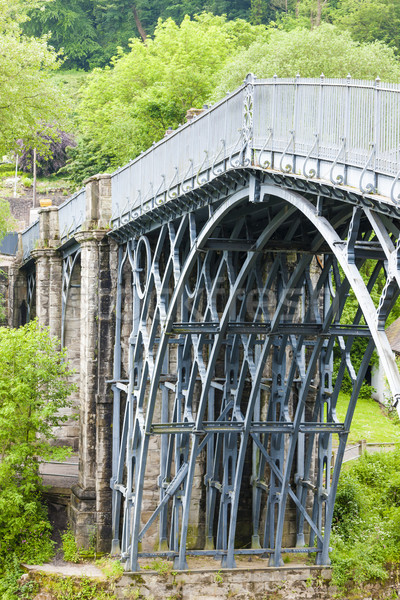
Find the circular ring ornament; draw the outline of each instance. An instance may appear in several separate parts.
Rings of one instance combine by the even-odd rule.
[[[139,238],[136,248],[135,255],[135,268],[134,272],[136,291],[138,297],[142,300],[145,294],[146,284],[142,287],[140,275],[141,272],[145,271],[145,277],[144,281],[147,282],[149,278],[151,269],[151,252],[150,243],[147,237],[143,236]],[[146,265],[142,264],[142,259],[145,254],[145,264]]]

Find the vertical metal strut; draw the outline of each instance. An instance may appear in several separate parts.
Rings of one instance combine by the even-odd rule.
[[[252,187],[230,194],[208,212],[198,209],[120,245],[114,366],[113,552],[120,553],[129,570],[138,570],[140,557],[162,555],[174,560],[176,569],[186,569],[188,555],[211,555],[222,560],[222,566],[234,567],[236,554],[257,554],[269,557],[271,565],[281,565],[282,552],[316,552],[318,564],[327,564],[331,522],[340,466],[355,404],[375,345],[389,374],[394,395],[400,393],[400,376],[395,371],[383,325],[396,299],[400,279],[398,254],[400,225],[362,208],[311,201],[295,192],[261,183],[256,196]],[[353,389],[345,422],[339,422],[336,413],[337,396],[347,372]],[[366,352],[357,375],[352,362],[354,340],[361,336],[368,339]],[[344,321],[352,293],[360,304],[351,323]],[[337,435],[339,449],[335,469],[331,474],[332,440]],[[380,301],[375,306],[371,294],[379,289]],[[366,284],[362,275],[366,264],[370,274]],[[334,352],[338,374],[333,378]],[[382,286],[382,277],[391,282]]]

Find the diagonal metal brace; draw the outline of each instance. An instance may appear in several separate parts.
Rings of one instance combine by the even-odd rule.
[[[188,463],[184,462],[168,486],[165,490],[165,494],[162,500],[145,525],[139,534],[138,541],[141,541],[145,533],[157,517],[161,510],[169,500],[175,493],[183,481],[186,476],[188,469]]]

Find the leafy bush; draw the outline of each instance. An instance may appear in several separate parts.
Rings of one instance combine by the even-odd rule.
[[[362,502],[361,497],[360,487],[358,483],[346,473],[343,473],[341,483],[336,496],[333,519],[333,530],[339,530],[344,538],[348,538],[360,516]]]
[[[68,418],[59,411],[69,405],[68,397],[73,388],[68,379],[70,373],[64,352],[58,351],[59,340],[50,336],[48,328],[40,327],[35,320],[18,329],[0,328],[0,572],[8,572],[10,556],[16,560],[31,563],[43,562],[49,559],[53,552],[53,544],[50,538],[51,529],[41,496],[42,486],[39,470],[39,461],[54,458],[60,460],[68,454],[69,450],[51,444],[55,428]]]
[[[341,474],[335,506],[332,536],[332,548],[333,582],[343,590],[350,581],[360,584],[371,579],[385,580],[388,576],[387,564],[400,561],[400,450],[386,453],[365,454]]]
[[[64,556],[64,560],[69,562],[78,563],[80,559],[79,551],[76,543],[75,538],[71,530],[67,530],[66,532],[61,535],[62,540],[62,544]]]
[[[50,128],[46,131],[37,133],[43,141],[47,151],[36,156],[37,174],[38,177],[48,176],[60,170],[67,162],[67,156],[66,149],[70,147],[74,147],[76,143],[74,139],[70,134],[55,128]],[[24,146],[22,140],[20,140],[21,149],[20,154],[20,166],[22,171],[32,173],[33,163],[33,150]]]
[[[25,176],[24,175],[21,179],[21,184],[22,182],[23,187],[27,188],[31,188],[33,184],[33,182],[32,178]]]

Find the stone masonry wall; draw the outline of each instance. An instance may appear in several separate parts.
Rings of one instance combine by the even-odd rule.
[[[189,571],[172,571],[162,574],[156,571],[142,571],[138,573],[125,575],[116,585],[116,594],[118,598],[145,598],[156,600],[229,600],[233,598],[237,600],[333,600],[339,598],[337,588],[331,585],[331,569],[312,566],[268,568],[255,564],[242,562],[239,568],[232,570],[228,569],[194,568]],[[361,590],[354,590],[350,596],[342,596],[342,600],[380,600],[400,597],[395,591],[396,585],[379,583],[366,586]],[[397,582],[398,591],[400,586]]]

